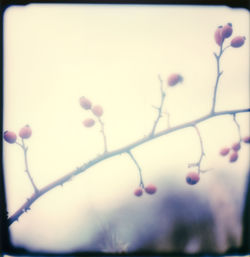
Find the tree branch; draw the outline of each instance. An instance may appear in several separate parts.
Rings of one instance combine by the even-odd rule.
[[[101,132],[103,136],[104,144],[104,153],[108,152],[107,151],[107,142],[106,135],[104,129],[104,124],[100,117],[98,117],[98,120],[101,126]]]
[[[17,221],[20,216],[25,212],[30,209],[31,205],[44,194],[56,187],[62,185],[66,182],[70,181],[73,177],[85,171],[89,168],[96,164],[101,162],[114,156],[129,152],[130,150],[139,146],[154,139],[174,132],[186,128],[195,126],[195,125],[210,119],[217,116],[230,115],[234,115],[237,113],[241,113],[250,112],[250,108],[246,108],[248,109],[243,109],[223,111],[219,112],[210,113],[192,121],[169,128],[155,134],[153,136],[140,139],[135,142],[111,152],[104,153],[104,154],[88,162],[77,168],[71,172],[47,185],[39,190],[39,191],[34,193],[13,215],[8,218],[8,224],[11,225],[15,221]]]

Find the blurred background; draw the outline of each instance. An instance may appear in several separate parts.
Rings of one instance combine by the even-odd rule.
[[[103,153],[103,141],[99,123],[91,128],[83,127],[83,120],[94,117],[92,113],[80,107],[79,98],[84,96],[104,108],[103,121],[109,151],[125,146],[149,134],[157,115],[157,110],[152,107],[160,105],[160,75],[164,83],[166,98],[163,110],[169,113],[171,127],[204,116],[211,110],[213,91],[216,78],[216,63],[213,52],[219,53],[219,48],[214,39],[214,33],[217,27],[231,22],[233,26],[233,36],[246,36],[245,45],[238,49],[228,48],[221,59],[222,74],[219,85],[215,111],[249,108],[249,12],[244,9],[232,9],[227,7],[106,5],[59,5],[31,4],[26,6],[10,6],[4,14],[4,129],[17,132],[28,123],[32,130],[31,138],[27,139],[29,168],[37,187],[41,188],[85,163]],[[141,167],[145,185],[152,183],[158,187],[155,195],[144,194],[140,199],[132,194],[139,185],[139,175],[136,166],[126,153],[104,161],[90,168],[62,187],[55,188],[36,201],[28,212],[10,226],[11,241],[14,246],[45,253],[65,253],[77,251],[128,252],[132,251],[179,252],[193,253],[202,252],[222,252],[242,244],[242,215],[249,164],[249,145],[242,144],[237,162],[231,164],[226,157],[220,157],[219,152],[224,145],[229,147],[239,139],[237,127],[231,116],[225,115],[208,120],[198,125],[206,154],[202,162],[202,169],[209,169],[195,186],[188,185],[185,180],[186,174],[195,168],[188,168],[189,163],[198,162],[200,155],[200,141],[194,128],[183,129],[148,142],[131,151]],[[23,153],[20,147],[3,142],[4,174],[6,184],[7,204],[9,215],[13,214],[34,191],[25,172]],[[249,113],[243,113],[236,116],[243,136],[249,136]],[[171,88],[165,83],[171,73],[180,73],[184,79],[183,83]],[[168,127],[168,118],[164,115],[157,126],[156,133]],[[229,38],[224,46],[231,43]]]

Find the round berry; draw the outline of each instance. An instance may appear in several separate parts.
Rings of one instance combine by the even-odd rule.
[[[174,86],[178,83],[182,82],[183,80],[182,76],[178,74],[172,74],[168,77],[168,81],[167,82],[169,86]]]
[[[11,144],[15,143],[17,138],[16,133],[11,131],[5,131],[4,133],[4,137],[5,141]]]
[[[156,186],[152,184],[150,184],[145,187],[145,192],[149,194],[154,194],[157,190]]]
[[[83,125],[86,127],[90,127],[94,126],[95,122],[96,121],[90,118],[87,118],[89,119],[85,119],[83,122]]]
[[[186,177],[186,182],[191,185],[197,184],[199,182],[200,178],[199,174],[196,172],[189,172]]]
[[[237,48],[241,47],[244,43],[246,38],[243,36],[238,36],[234,38],[231,40],[231,46],[235,48]]]
[[[224,39],[230,37],[232,34],[232,30],[233,32],[232,28],[232,24],[230,23],[226,24],[228,25],[223,26],[222,30],[221,28],[221,33],[222,39]]]
[[[95,116],[100,117],[103,115],[103,108],[99,105],[95,105],[94,107],[93,105],[92,111]]]
[[[241,146],[240,142],[237,142],[233,144],[232,147],[233,150],[236,151],[240,150]]]
[[[19,134],[20,137],[24,139],[27,139],[31,136],[32,132],[32,131],[29,125],[28,125],[24,126],[24,127],[20,129]]]
[[[220,155],[225,156],[229,153],[230,150],[231,149],[226,147],[222,149],[221,148]]]
[[[222,45],[223,41],[222,34],[221,36],[222,28],[224,27],[220,26],[216,29],[214,36],[216,42],[220,47]]]
[[[236,151],[234,152],[230,155],[230,159],[229,160],[230,162],[234,162],[237,161],[238,157],[238,153]]]
[[[250,143],[250,136],[245,136],[247,137],[242,138],[243,142],[246,143]]]
[[[141,187],[137,188],[134,192],[134,195],[138,197],[140,197],[143,193],[143,191]]]
[[[92,104],[90,100],[83,96],[80,98],[80,104],[82,107],[83,108],[87,110],[91,108]]]

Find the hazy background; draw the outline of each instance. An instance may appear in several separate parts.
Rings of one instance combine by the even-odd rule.
[[[10,6],[4,14],[4,129],[18,132],[26,123],[31,126],[33,133],[31,138],[27,140],[30,171],[38,188],[42,187],[95,157],[103,152],[103,141],[98,124],[92,128],[85,128],[82,123],[85,118],[92,117],[91,113],[82,109],[79,104],[79,98],[84,95],[94,103],[102,105],[104,109],[103,118],[109,151],[126,145],[146,135],[151,131],[157,112],[151,105],[158,106],[160,102],[160,86],[158,75],[162,77],[166,88],[166,78],[172,73],[181,73],[185,81],[176,87],[168,88],[164,109],[170,113],[171,127],[199,117],[208,113],[211,107],[213,90],[216,77],[216,64],[213,52],[218,52],[219,48],[214,41],[214,32],[216,28],[229,22],[233,23],[233,36],[246,35],[245,45],[238,49],[227,49],[221,61],[222,76],[219,84],[216,110],[249,108],[249,14],[247,10],[221,7],[172,6],[86,5],[46,5],[33,4],[25,6]],[[213,118],[199,125],[206,155],[202,163],[202,169],[213,168],[211,172],[202,175],[200,183],[191,188],[185,181],[188,163],[198,161],[200,154],[200,144],[194,129],[190,128],[156,139],[133,150],[134,155],[141,166],[145,185],[152,182],[158,186],[158,193],[153,196],[145,195],[139,199],[133,196],[133,191],[139,184],[138,172],[132,160],[125,154],[110,159],[96,165],[63,186],[54,189],[35,202],[29,212],[21,216],[18,222],[13,223],[10,228],[12,241],[15,245],[38,251],[68,251],[85,248],[97,228],[104,224],[117,209],[124,205],[149,206],[164,195],[171,177],[175,177],[180,189],[202,195],[215,179],[222,170],[228,172],[226,176],[238,191],[236,198],[243,199],[245,179],[249,164],[249,148],[243,144],[238,162],[232,164],[217,154],[222,146],[229,146],[238,140],[238,132],[231,116]],[[24,170],[23,153],[18,146],[4,143],[4,163],[8,210],[10,215],[34,192]],[[249,135],[249,114],[237,114],[243,136]],[[164,116],[156,130],[166,129],[167,120]]]

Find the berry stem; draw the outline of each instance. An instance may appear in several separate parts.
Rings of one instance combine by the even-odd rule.
[[[25,146],[24,140],[22,137],[22,144],[21,144],[17,142],[15,143],[21,147],[24,153],[25,168],[25,172],[26,172],[31,183],[35,192],[36,193],[40,192],[39,191],[36,185],[35,184],[33,179],[30,173],[28,165],[27,154],[28,148],[29,147]]]
[[[215,81],[215,83],[213,97],[211,112],[212,115],[215,111],[215,108],[217,96],[217,92],[218,88],[219,80],[223,72],[221,71],[220,70],[220,60],[222,56],[222,55],[226,49],[230,47],[231,46],[228,46],[223,49],[223,42],[220,47],[220,50],[218,56],[215,52],[214,55],[216,59],[217,69],[216,83]]]
[[[233,114],[233,120],[237,127],[239,137],[239,141],[241,141],[242,137],[241,138],[241,133],[240,126],[237,120],[236,119],[236,114]]]
[[[162,110],[164,102],[166,95],[165,91],[163,89],[163,81],[160,75],[158,75],[159,80],[161,85],[160,87],[161,95],[161,102],[159,107],[155,109],[159,110],[158,111],[157,117],[153,125],[152,132],[151,130],[150,137],[152,137],[154,135],[156,127],[162,115]],[[169,123],[169,118],[168,120],[168,125]]]
[[[106,135],[104,129],[104,124],[100,117],[98,117],[98,120],[101,126],[101,132],[103,136],[104,146],[104,153],[108,152],[107,151],[107,140]]]
[[[139,172],[140,180],[139,186],[143,188],[144,188],[144,185],[142,175],[142,171],[140,166],[133,155],[129,149],[127,152],[128,154],[131,158],[135,164]]]

